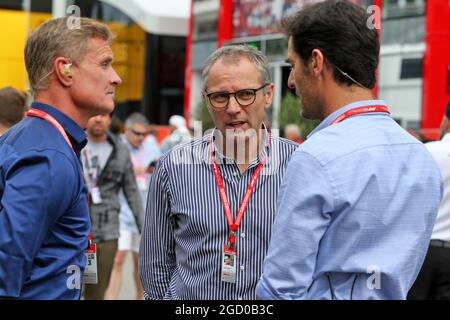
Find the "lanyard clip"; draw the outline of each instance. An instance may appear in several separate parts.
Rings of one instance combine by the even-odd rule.
[[[91,231],[88,235],[88,248],[86,249],[90,249],[92,244],[92,234]]]
[[[234,231],[230,231],[228,242],[228,246],[230,250],[235,250],[236,236],[236,232]]]

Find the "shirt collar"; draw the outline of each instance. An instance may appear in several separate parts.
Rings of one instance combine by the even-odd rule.
[[[45,112],[54,118],[63,127],[66,132],[78,145],[80,149],[84,147],[87,142],[87,136],[83,129],[69,117],[60,111],[50,105],[38,102],[32,102],[31,108],[38,109]]]
[[[308,138],[314,134],[315,133],[331,125],[332,122],[338,117],[344,113],[351,109],[365,106],[380,105],[386,106],[386,103],[382,100],[366,100],[362,101],[359,101],[351,103],[342,107],[335,111],[324,119],[308,136]]]
[[[258,164],[260,160],[265,158],[269,154],[270,142],[268,142],[267,136],[269,133],[266,126],[263,122],[264,133],[263,131],[263,137],[264,146],[258,155],[258,157],[251,161],[248,167],[252,167]],[[215,155],[218,164],[228,164],[235,163],[234,158],[228,157],[218,150],[215,144],[213,144],[213,151]],[[217,128],[214,128],[210,135],[205,136],[207,144],[206,153],[205,158],[206,162],[211,163],[210,154],[210,148],[209,144],[211,139],[215,135]]]

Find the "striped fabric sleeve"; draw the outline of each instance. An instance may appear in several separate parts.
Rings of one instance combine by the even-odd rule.
[[[144,291],[144,297],[148,300],[159,299],[163,299],[169,287],[170,280],[176,264],[174,244],[173,228],[170,219],[170,199],[168,187],[168,177],[164,165],[163,160],[161,160],[150,180],[145,221],[142,233],[139,256],[139,271]]]

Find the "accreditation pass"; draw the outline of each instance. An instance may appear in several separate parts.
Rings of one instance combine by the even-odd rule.
[[[224,245],[223,256],[222,261],[222,265],[221,280],[225,282],[234,283],[236,283],[236,251],[232,250],[229,249],[228,245]]]
[[[86,265],[85,270],[83,276],[83,283],[86,284],[97,284],[98,282],[97,265],[96,248],[96,244],[92,242],[91,242],[88,249],[85,251],[86,261]]]

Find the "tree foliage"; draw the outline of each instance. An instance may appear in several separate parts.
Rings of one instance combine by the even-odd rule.
[[[308,120],[302,117],[300,113],[301,108],[301,104],[298,97],[297,97],[290,92],[287,92],[283,98],[281,102],[280,111],[278,118],[278,122],[280,131],[280,135],[284,135],[284,128],[289,124],[294,124],[298,125],[302,133],[302,140],[306,139],[307,135],[320,123],[320,121],[314,120]]]
[[[215,127],[214,123],[211,117],[207,108],[207,106],[204,100],[202,99],[200,103],[196,106],[194,113],[194,117],[196,120],[201,122],[202,126],[202,131],[203,133],[209,129],[211,129]]]

